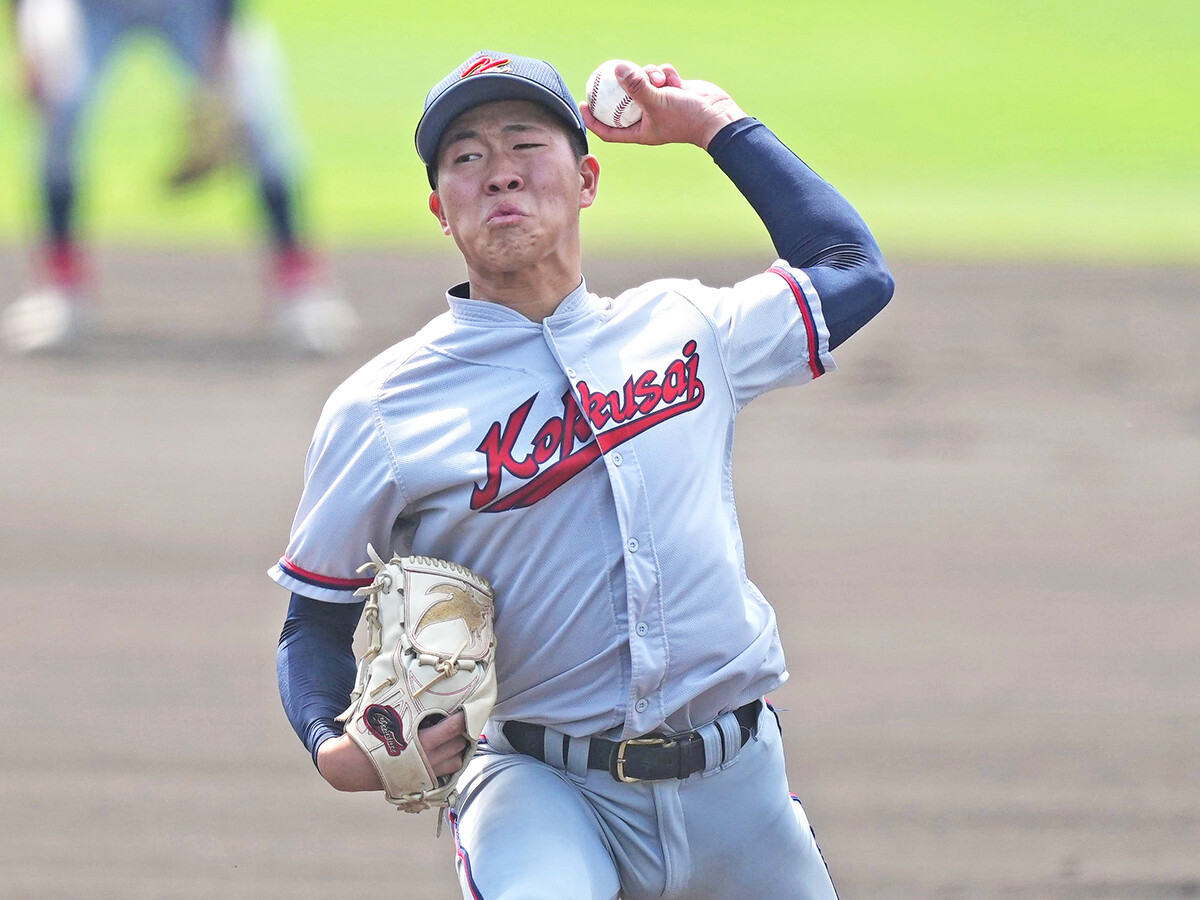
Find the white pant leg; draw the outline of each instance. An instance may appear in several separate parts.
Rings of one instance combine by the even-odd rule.
[[[731,765],[707,775],[693,776],[680,784],[679,800],[690,864],[690,877],[679,895],[694,900],[739,900],[748,896],[777,900],[837,900],[837,894],[800,802],[789,793],[780,732],[773,713],[763,706],[756,737],[747,744]]]
[[[569,776],[529,757],[481,748],[460,780],[461,792],[454,819],[458,875],[464,900],[562,900],[615,900],[619,890],[617,873],[598,818]]]
[[[502,737],[472,760],[461,781],[463,794],[458,806],[459,874],[465,900],[508,898],[527,900],[614,898],[620,889],[623,900],[650,900],[664,896],[676,900],[837,900],[837,895],[801,805],[789,792],[779,729],[773,713],[763,707],[757,734],[725,768],[679,780],[620,784],[605,772],[589,771],[581,778],[508,750]]]

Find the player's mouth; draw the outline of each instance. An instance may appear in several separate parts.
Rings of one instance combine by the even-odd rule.
[[[526,213],[516,204],[506,201],[500,203],[489,212],[485,221],[488,226],[501,226],[515,224],[526,218]]]

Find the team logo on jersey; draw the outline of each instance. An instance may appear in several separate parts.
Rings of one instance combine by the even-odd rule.
[[[368,706],[364,712],[363,719],[364,723],[370,732],[377,738],[382,741],[386,752],[391,756],[399,756],[408,744],[403,735],[403,726],[399,715],[393,707],[377,704],[373,704]]]
[[[562,414],[549,418],[536,432],[530,443],[518,449],[519,439],[538,394],[533,395],[510,414],[504,422],[494,421],[477,450],[486,456],[487,480],[472,491],[471,509],[483,512],[499,512],[527,507],[546,497],[604,454],[641,433],[673,417],[697,408],[704,400],[704,385],[699,376],[700,357],[694,339],[683,345],[682,356],[671,362],[661,374],[652,369],[627,379],[620,391],[594,392],[583,379],[562,397]],[[499,493],[506,473],[527,483],[500,499]]]
[[[461,74],[459,78],[465,78],[469,76],[478,74],[489,71],[503,72],[507,72],[511,71],[510,58],[493,59],[487,56],[482,56],[470,64]]]

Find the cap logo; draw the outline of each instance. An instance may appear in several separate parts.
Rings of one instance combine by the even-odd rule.
[[[460,78],[465,78],[469,76],[478,74],[489,71],[497,71],[506,72],[511,70],[510,59],[508,58],[493,59],[487,56],[482,56],[476,60],[462,72]]]

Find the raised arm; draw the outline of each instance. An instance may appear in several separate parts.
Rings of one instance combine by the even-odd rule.
[[[762,123],[746,115],[725,91],[709,82],[682,80],[671,65],[617,68],[618,79],[643,110],[643,119],[630,128],[612,128],[597,121],[581,103],[586,125],[605,141],[646,144],[691,143],[706,149],[750,203],[767,228],[779,256],[796,268],[804,268],[820,296],[832,350],[879,312],[893,295],[894,283],[877,244],[863,220],[845,198],[804,163]]]

